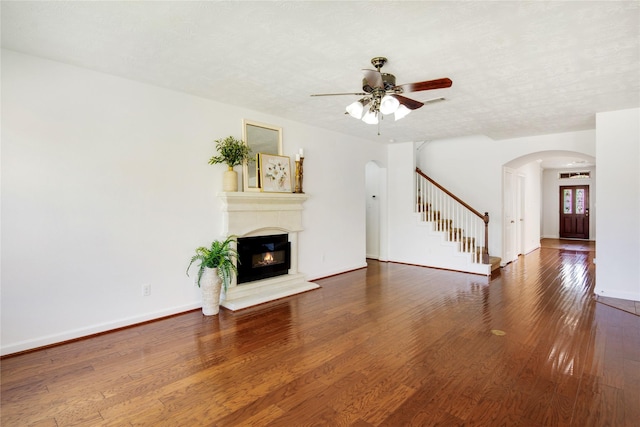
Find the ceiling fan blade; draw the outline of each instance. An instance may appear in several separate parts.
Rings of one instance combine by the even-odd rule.
[[[396,88],[402,88],[406,92],[412,92],[437,89],[452,87],[452,80],[448,78],[442,78],[440,79],[430,80],[426,81],[406,84],[396,86]]]
[[[424,103],[396,94],[394,94],[390,96],[392,96],[396,98],[400,103],[402,105],[403,105],[409,109],[412,110],[418,109],[424,105]]]
[[[362,70],[365,76],[365,78],[367,82],[371,88],[383,88],[383,81],[381,73],[379,71],[373,70],[364,69]]]
[[[361,92],[363,93],[337,93],[317,94],[311,94],[310,96],[314,97],[325,96],[335,96],[348,95],[352,95],[363,96],[368,94]]]

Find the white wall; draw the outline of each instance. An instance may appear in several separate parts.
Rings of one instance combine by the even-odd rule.
[[[389,231],[387,252],[391,261],[408,262],[411,256],[420,250],[420,241],[410,238],[416,236],[415,229],[416,225],[415,202],[415,187],[414,144],[410,142],[392,144],[387,147],[388,155],[388,170],[387,185]]]
[[[490,217],[489,230],[489,254],[494,256],[502,253],[502,163],[498,162],[500,144],[486,136],[470,136],[428,142],[419,149],[417,162],[426,174],[481,213],[488,212]]]
[[[300,147],[305,149],[304,190],[309,196],[303,217],[305,229],[299,236],[299,270],[311,279],[365,266],[365,165],[370,159],[385,164],[386,149],[378,144],[216,102],[9,51],[2,50],[2,104],[1,309],[2,355],[200,307],[200,293],[184,272],[195,247],[209,243],[221,234],[220,203],[215,195],[222,187],[223,165],[208,166],[207,161],[215,152],[213,140],[230,134],[240,138],[243,118],[282,126],[285,155],[294,155]],[[151,284],[151,297],[142,297],[141,286]]]
[[[597,215],[596,202],[597,198],[596,175],[596,167],[588,167],[586,168],[569,170],[561,169],[545,169],[543,175],[543,206],[542,225],[541,229],[542,237],[549,238],[559,238],[559,221],[560,203],[559,186],[582,185],[589,185],[589,240],[596,240],[596,219]],[[590,178],[568,179],[560,179],[559,174],[565,172],[576,172],[579,171],[590,171]]]
[[[640,108],[619,111],[600,113],[596,115],[597,161],[598,174],[595,180],[598,190],[597,219],[598,240],[596,242],[596,282],[595,293],[603,296],[640,301]]]
[[[537,162],[530,162],[516,170],[517,174],[525,176],[525,185],[522,203],[524,207],[523,217],[524,221],[524,229],[522,237],[522,247],[520,252],[526,254],[540,247],[540,233],[541,211],[540,207],[542,198],[541,184],[541,178],[542,172]]]

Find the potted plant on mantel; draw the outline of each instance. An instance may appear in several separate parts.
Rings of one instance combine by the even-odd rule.
[[[202,310],[204,315],[215,315],[219,313],[219,309],[221,289],[221,284],[223,285],[226,292],[233,276],[239,272],[233,260],[238,258],[237,250],[230,245],[236,241],[236,236],[228,236],[224,241],[214,240],[209,248],[203,247],[198,247],[195,251],[196,254],[192,257],[186,272],[188,277],[191,265],[195,262],[200,262],[196,284],[202,289]]]
[[[238,190],[238,176],[237,172],[233,170],[234,167],[242,164],[250,159],[251,150],[248,145],[232,136],[225,137],[227,138],[215,140],[216,145],[219,155],[211,157],[209,164],[214,164],[227,163],[228,169],[223,176],[223,191],[228,192],[233,192]]]

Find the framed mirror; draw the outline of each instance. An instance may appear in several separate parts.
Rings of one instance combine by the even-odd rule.
[[[261,153],[275,155],[282,155],[282,128],[251,121],[245,119],[243,122],[243,140],[250,148],[254,161],[249,163],[245,162],[243,165],[243,183],[244,191],[261,191],[258,154]]]

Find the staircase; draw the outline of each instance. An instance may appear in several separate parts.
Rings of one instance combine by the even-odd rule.
[[[488,213],[481,214],[425,174],[416,167],[416,212],[420,221],[430,228],[430,236],[439,236],[442,241],[448,243],[440,246],[453,246],[453,258],[457,256],[458,260],[452,262],[455,270],[490,275],[499,272],[500,258],[490,256],[488,250],[488,231],[489,217]],[[466,262],[462,260],[466,258]]]

